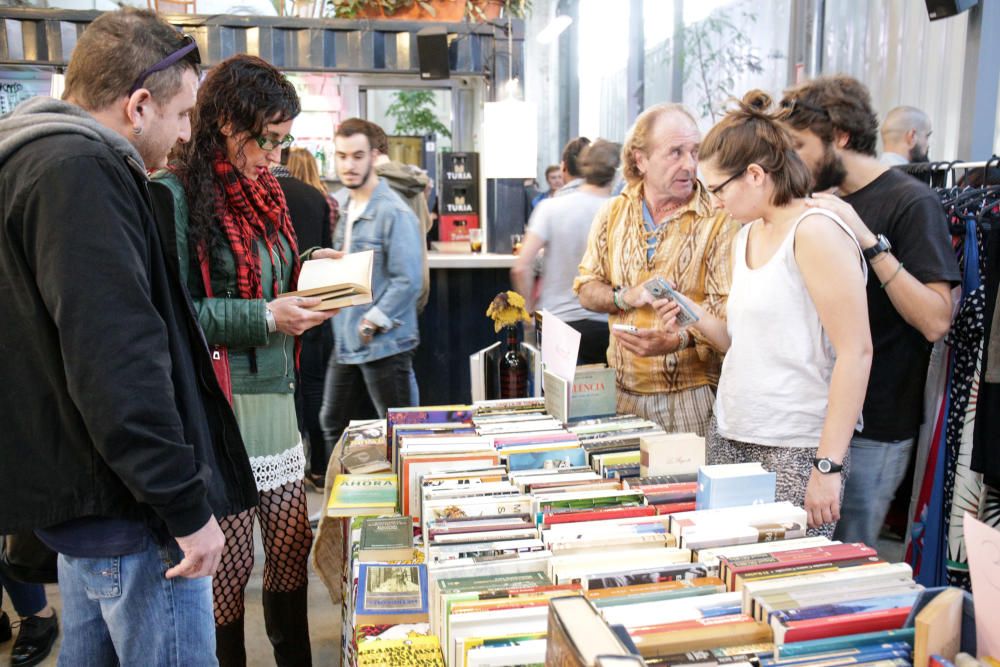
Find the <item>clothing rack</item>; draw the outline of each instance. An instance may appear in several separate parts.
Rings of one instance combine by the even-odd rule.
[[[897,168],[923,181],[931,186],[940,188],[954,186],[960,182],[956,176],[959,169],[964,171],[963,177],[967,178],[975,170],[982,170],[984,182],[994,172],[1000,170],[1000,157],[995,154],[988,160],[982,161],[940,161],[899,165]]]
[[[912,168],[916,170],[935,170],[958,169],[969,169],[986,167],[987,165],[1000,166],[1000,157],[994,155],[990,160],[984,161],[963,162],[959,161],[950,162],[942,161],[919,163],[910,163],[901,166],[908,168]]]

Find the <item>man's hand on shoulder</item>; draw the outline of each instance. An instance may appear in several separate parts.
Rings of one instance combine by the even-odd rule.
[[[188,536],[175,538],[184,556],[183,560],[177,565],[167,571],[165,575],[168,579],[176,577],[195,578],[214,575],[220,562],[225,543],[225,536],[213,515],[202,528]]]

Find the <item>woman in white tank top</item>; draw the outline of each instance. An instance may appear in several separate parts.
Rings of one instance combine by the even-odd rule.
[[[867,384],[872,351],[865,290],[866,268],[860,248],[851,230],[835,213],[806,204],[811,178],[780,119],[767,112],[771,99],[755,90],[705,136],[699,161],[706,187],[743,227],[734,241],[732,285],[724,321],[688,301],[700,319],[692,327],[725,354],[715,407],[715,416],[708,435],[708,463],[759,462],[777,474],[777,498],[804,506],[809,516],[810,533],[831,536],[838,519],[849,444],[859,420]],[[655,304],[667,328],[676,328],[677,304],[664,300]]]

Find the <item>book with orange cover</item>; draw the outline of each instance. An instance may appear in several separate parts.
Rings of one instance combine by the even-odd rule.
[[[589,599],[596,601],[618,598],[637,597],[675,591],[694,591],[698,589],[703,589],[707,592],[722,593],[725,589],[723,581],[717,577],[696,577],[691,579],[684,579],[632,585],[599,589],[588,590],[584,595]]]
[[[650,626],[643,628],[630,628],[629,632],[643,657],[653,657],[667,654],[772,641],[772,632],[768,625],[741,614],[735,615],[685,621],[658,626]]]

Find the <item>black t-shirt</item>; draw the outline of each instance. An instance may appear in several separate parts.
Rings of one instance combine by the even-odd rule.
[[[923,418],[923,395],[931,346],[920,332],[905,321],[892,304],[874,271],[869,271],[867,286],[869,316],[874,352],[869,382],[863,410],[864,428],[861,436],[875,440],[892,441],[916,437]],[[939,198],[930,188],[899,169],[889,169],[865,187],[845,197],[873,233],[885,235],[892,246],[892,252],[906,270],[923,283],[940,282],[958,283],[961,277],[947,227],[947,220]]]

